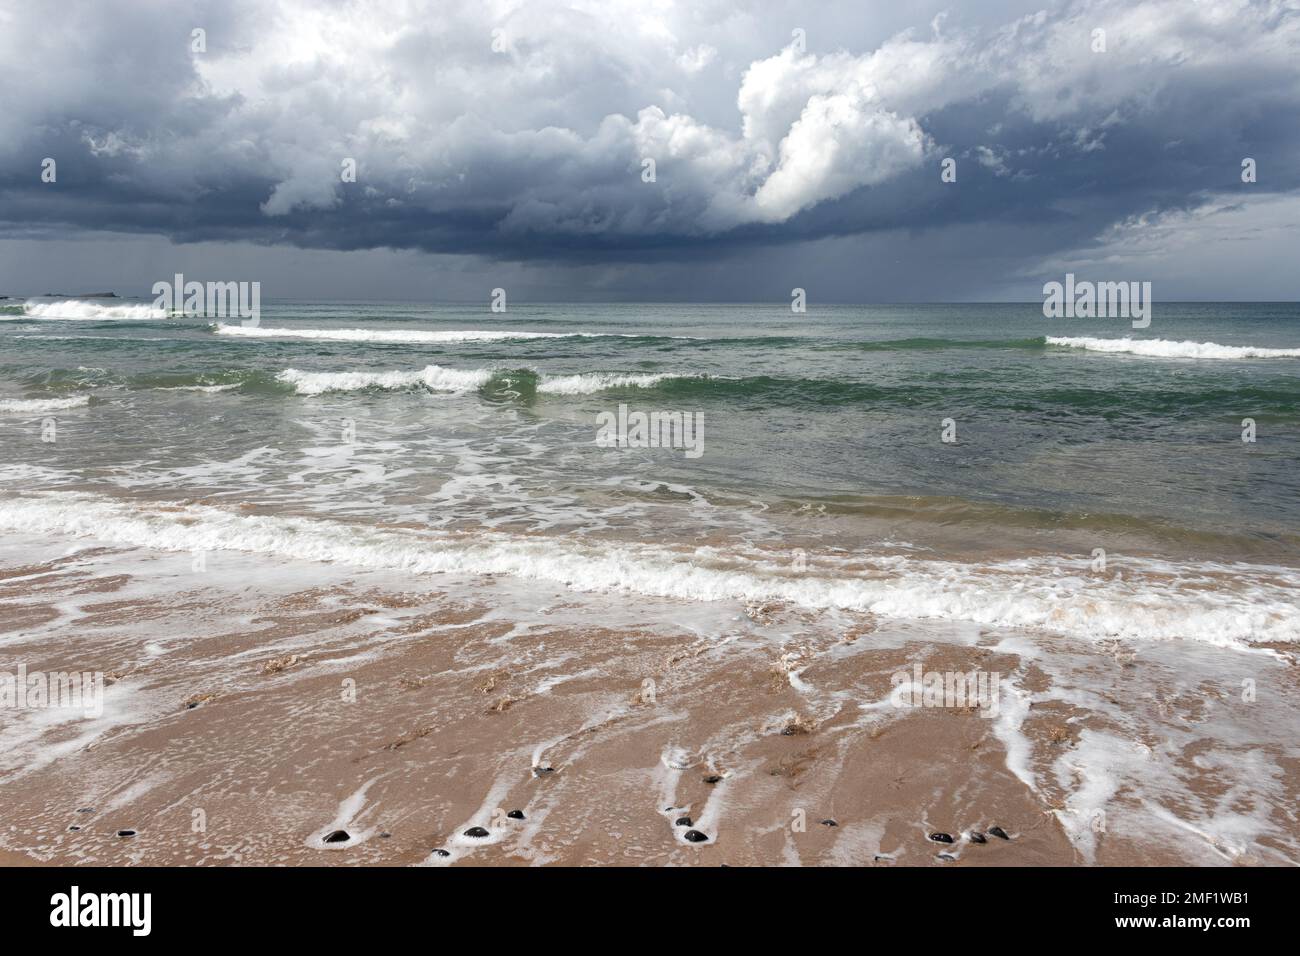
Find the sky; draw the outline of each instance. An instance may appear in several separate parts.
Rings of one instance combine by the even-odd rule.
[[[261,281],[263,298],[485,301],[498,286],[514,301],[788,301],[793,287],[806,288],[809,302],[1041,300],[1043,284],[1069,272],[1098,281],[1152,281],[1155,299],[1300,299],[1300,0],[1137,0],[790,3],[782,0],[608,0],[581,2],[43,0],[0,0],[0,295],[110,291],[139,297],[176,272],[201,281]]]

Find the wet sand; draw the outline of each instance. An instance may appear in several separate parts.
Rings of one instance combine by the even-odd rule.
[[[1166,642],[1150,647],[1074,643],[1058,636],[962,627],[946,629],[782,606],[678,602],[524,587],[507,579],[422,579],[220,555],[196,578],[188,557],[52,543],[29,560],[0,554],[0,667],[105,671],[109,678],[102,718],[46,711],[6,714],[0,775],[0,863],[214,865],[1065,865],[1282,864],[1298,862],[1300,763],[1295,753],[1296,671],[1289,650],[1236,651]],[[971,706],[896,707],[891,678],[919,663],[926,672],[998,672],[1003,681],[997,717]],[[1257,682],[1268,707],[1238,702],[1242,674]]]

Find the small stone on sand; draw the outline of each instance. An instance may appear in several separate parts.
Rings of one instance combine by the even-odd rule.
[[[464,835],[468,837],[479,839],[485,838],[489,836],[489,832],[484,828],[480,826],[475,826],[464,831]]]
[[[692,843],[706,842],[709,838],[705,834],[693,829],[687,831],[684,835],[684,839]]]
[[[945,843],[950,844],[954,842],[952,836],[946,833],[940,832],[930,833],[930,839],[935,842]]]
[[[676,819],[675,824],[677,826],[691,827],[693,823],[692,819],[688,816],[683,816]]]
[[[332,832],[325,837],[323,842],[330,844],[344,843],[350,841],[351,837],[345,830],[337,830]]]

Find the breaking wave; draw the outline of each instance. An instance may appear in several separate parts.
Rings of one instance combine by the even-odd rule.
[[[36,399],[0,400],[0,413],[36,413],[65,410],[87,406],[90,400],[85,394],[58,399]]]
[[[1186,639],[1235,648],[1300,640],[1300,589],[1293,569],[1233,563],[1176,564],[1149,559],[1129,558],[1123,577],[1091,574],[1086,557],[1037,556],[975,564],[891,554],[860,553],[829,560],[821,573],[791,573],[784,555],[754,549],[683,547],[485,532],[447,533],[291,516],[241,514],[206,505],[161,502],[135,503],[83,492],[42,492],[0,499],[0,527],[16,533],[89,536],[110,544],[169,551],[230,550],[288,559],[339,563],[355,567],[423,574],[507,575],[592,592],[620,591],[688,601],[742,600],[787,602],[806,607],[867,611],[891,618],[963,621],[992,626],[1039,628],[1086,638]]]
[[[1124,353],[1149,357],[1170,358],[1224,359],[1269,358],[1300,358],[1300,348],[1283,349],[1252,346],[1231,346],[1209,343],[1155,339],[1072,337],[1046,337],[1048,345],[1077,348],[1097,352]]]
[[[27,301],[21,308],[20,315],[25,318],[55,320],[81,321],[122,320],[153,320],[168,319],[169,313],[165,310],[156,309],[152,305],[135,303],[110,305],[82,300],[70,299],[46,302]]]

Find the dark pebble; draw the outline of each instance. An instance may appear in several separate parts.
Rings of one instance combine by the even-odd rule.
[[[323,842],[330,844],[342,843],[350,841],[351,837],[345,830],[337,830],[332,832],[325,837]]]
[[[706,842],[709,838],[705,834],[693,829],[687,831],[684,835],[684,839],[692,843]]]
[[[1009,840],[1010,838],[1004,829],[998,826],[993,826],[989,828],[988,833],[1003,840]]]
[[[970,839],[972,843],[980,844],[984,844],[988,841],[983,833],[976,831],[970,834]]]
[[[489,833],[484,827],[476,826],[463,831],[465,836],[479,839],[488,837]]]
[[[952,836],[946,833],[938,832],[930,833],[930,839],[935,842],[950,844],[954,842]]]
[[[708,784],[716,784],[720,782],[723,778],[719,775],[709,775],[704,778],[704,782]]]
[[[821,821],[821,825],[829,827],[837,827],[838,825],[836,821],[828,818]]]
[[[82,828],[78,825],[72,825],[67,828],[71,831],[78,831]]]
[[[380,838],[386,839],[391,838],[392,834],[388,832],[383,832],[379,834]]]
[[[539,767],[533,767],[533,772],[535,776],[540,777],[554,773],[554,768],[550,767]]]
[[[76,812],[81,813],[93,813],[95,808],[88,807],[79,808]]]
[[[521,820],[525,819],[525,815],[522,810],[512,810],[507,813],[507,817],[511,819]]]
[[[117,836],[121,837],[126,838],[132,837],[136,835],[136,831],[133,829],[122,829],[117,832]]]
[[[940,853],[938,856],[939,859],[946,861],[953,861],[957,858],[948,853]]]
[[[675,824],[677,826],[689,827],[693,826],[693,820],[688,816],[683,816],[676,819]]]
[[[442,848],[437,848],[433,850],[433,854],[440,857],[448,857],[451,855],[450,852]]]

